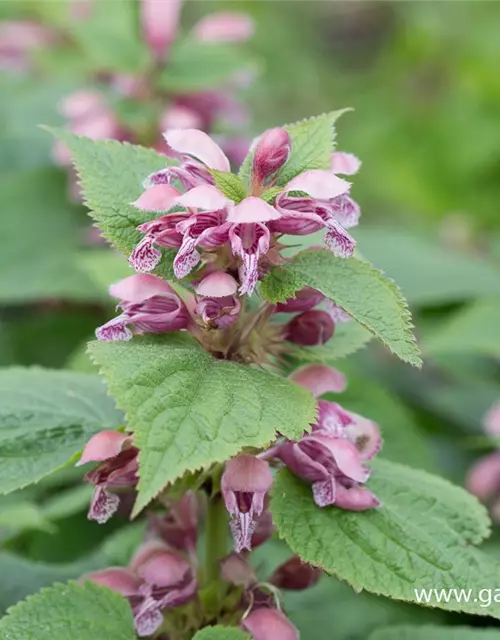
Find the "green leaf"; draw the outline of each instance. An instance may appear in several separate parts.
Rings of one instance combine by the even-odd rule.
[[[353,232],[358,242],[358,246],[363,255],[386,272],[391,277],[395,278],[410,303],[416,305],[440,305],[500,293],[500,269],[495,265],[475,256],[443,248],[414,232],[397,230],[392,228],[366,227],[362,226]]]
[[[26,500],[17,500],[14,502],[4,502],[8,498],[4,498],[0,503],[0,537],[4,539],[28,530],[53,531],[54,527],[47,519],[46,514],[35,504]]]
[[[100,366],[110,391],[120,407],[126,411],[128,427],[134,432],[135,442],[141,451],[139,462],[140,472],[139,493],[135,509],[136,514],[168,484],[184,474],[226,460],[246,447],[262,447],[269,443],[278,431],[293,439],[301,435],[315,415],[315,402],[309,393],[295,384],[278,376],[232,362],[214,359],[188,335],[172,335],[134,339],[129,343],[90,343],[90,355]]]
[[[272,204],[277,196],[283,191],[283,187],[270,187],[270,188],[263,192],[260,197],[267,202]]]
[[[247,70],[253,72],[259,71],[256,64],[240,46],[222,43],[199,42],[193,39],[185,39],[174,44],[170,53],[169,62],[164,68],[159,79],[159,87],[174,93],[194,92],[207,89],[211,89],[215,86],[230,82],[240,73]]]
[[[457,626],[448,627],[427,625],[425,626],[402,626],[386,627],[378,629],[368,636],[368,640],[498,640],[499,636],[498,629],[489,629],[473,627]]]
[[[287,616],[297,628],[302,640],[332,640],[332,633],[334,629],[333,640],[365,640],[371,631],[379,626],[407,624],[438,624],[444,616],[443,612],[392,600],[365,592],[357,593],[346,583],[330,576],[323,575],[315,586],[300,591],[286,590],[282,591],[283,604]],[[275,569],[290,557],[291,552],[285,543],[273,538],[253,551],[251,557],[252,565],[256,568],[259,579],[265,582]]]
[[[356,322],[344,322],[336,325],[334,335],[326,344],[316,347],[303,347],[291,345],[291,352],[294,357],[301,361],[315,363],[323,363],[327,364],[355,353],[368,344],[373,337],[372,333]]]
[[[235,627],[228,627],[220,625],[217,625],[213,627],[207,627],[201,630],[196,633],[193,640],[247,640],[250,635]]]
[[[67,584],[57,584],[50,588],[46,588],[10,609],[7,614],[0,622],[0,637],[6,640],[76,640],[136,640],[131,609],[126,599],[110,589],[88,582],[82,586],[71,582]]]
[[[122,423],[123,415],[115,409],[113,400],[107,396],[105,387],[97,376],[61,371],[38,369],[9,368],[0,370],[0,493],[7,493],[37,481],[67,463],[86,443],[93,434],[104,429],[115,429]]]
[[[2,250],[0,256],[0,302],[10,304],[26,303],[50,298],[77,301],[96,300],[99,296],[99,290],[75,262],[75,255],[78,239],[81,232],[77,216],[81,214],[79,208],[68,203],[65,194],[67,178],[52,168],[18,173],[4,177],[0,181],[0,198],[3,210],[0,219],[0,236],[2,240]]]
[[[452,317],[441,322],[441,326],[434,330],[423,343],[424,350],[427,354],[456,353],[473,353],[486,356],[500,356],[500,299],[481,300],[455,313]]]
[[[411,318],[405,299],[395,284],[372,266],[355,258],[345,259],[338,258],[326,250],[310,250],[299,253],[289,264],[273,269],[262,282],[260,289],[261,296],[271,302],[283,301],[291,297],[304,286],[313,287],[335,302],[383,342],[395,354],[402,360],[416,366],[421,366],[420,353],[413,336]]]
[[[404,601],[416,602],[414,589],[445,588],[463,585],[478,591],[486,584],[497,584],[500,576],[500,565],[470,545],[480,543],[489,533],[489,521],[486,511],[475,498],[441,478],[387,461],[379,460],[373,465],[374,471],[368,485],[382,501],[383,507],[365,512],[344,511],[335,507],[319,508],[313,503],[311,487],[285,470],[278,472],[271,498],[271,511],[279,534],[301,558],[348,582],[357,591],[363,590]],[[451,602],[438,604],[434,602],[428,605],[454,611],[461,611],[500,618],[500,604],[493,603],[487,610],[476,602]]]
[[[112,250],[106,249],[97,249],[95,250],[83,251],[78,255],[77,260],[80,267],[89,277],[95,284],[96,288],[101,289],[103,297],[109,302],[110,300],[108,290],[110,285],[135,273],[128,263],[124,256]]]
[[[129,0],[115,0],[110,4],[96,3],[93,7],[89,20],[73,20],[69,22],[71,34],[94,69],[134,73],[146,71],[150,60],[150,54],[140,34],[138,22],[137,9],[134,3]]]
[[[331,155],[334,149],[336,136],[335,125],[337,118],[351,109],[342,109],[317,116],[284,126],[291,136],[291,153],[287,163],[277,176],[276,184],[284,186],[293,178],[304,171],[315,169],[329,169],[331,165]],[[239,175],[247,184],[249,183],[254,152],[252,149],[241,166]]]
[[[46,128],[55,136],[66,144],[72,154],[73,160],[80,179],[83,194],[91,215],[107,239],[128,257],[142,237],[141,233],[135,230],[137,226],[154,218],[154,214],[142,212],[129,204],[138,198],[143,191],[142,183],[148,175],[173,163],[164,156],[150,149],[110,140],[95,141],[88,138],[77,136],[65,130]],[[175,249],[167,249],[164,253],[166,257],[154,272],[168,279],[173,277],[172,261],[176,253]]]
[[[110,562],[104,554],[99,552],[93,554],[73,563],[65,563],[52,564],[44,562],[36,562],[8,552],[0,552],[0,573],[2,577],[0,584],[0,614],[2,614],[10,607],[43,587],[47,587],[58,581],[63,581],[80,578],[83,574],[109,566]]]
[[[242,200],[247,197],[248,193],[245,185],[239,177],[229,172],[225,172],[212,169],[211,168],[210,173],[214,179],[216,187],[228,198],[232,200],[237,204]]]

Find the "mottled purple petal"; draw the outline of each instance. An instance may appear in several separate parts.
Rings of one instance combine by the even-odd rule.
[[[340,224],[332,220],[328,225],[328,230],[325,236],[325,242],[329,249],[333,252],[335,256],[342,258],[348,258],[352,256],[355,247],[357,243],[343,228]]]
[[[129,321],[128,317],[122,314],[96,329],[95,333],[96,337],[99,341],[128,341],[132,338],[132,334],[127,325]]]
[[[129,258],[129,263],[138,273],[146,273],[151,271],[160,263],[162,256],[161,252],[153,246],[154,244],[154,238],[147,236],[145,236],[132,252]]]
[[[197,243],[196,239],[186,237],[173,262],[174,272],[175,276],[179,279],[185,278],[200,261],[201,257],[196,248]]]
[[[312,488],[314,501],[318,507],[325,507],[335,503],[336,495],[336,483],[335,478],[331,477],[325,480],[314,482]]]
[[[335,219],[346,229],[354,227],[358,225],[361,213],[358,203],[347,195],[342,195],[332,200],[330,206]]]
[[[115,494],[107,492],[102,486],[96,485],[88,514],[88,519],[97,521],[99,524],[103,524],[109,520],[114,515],[118,509],[120,501],[119,497]]]

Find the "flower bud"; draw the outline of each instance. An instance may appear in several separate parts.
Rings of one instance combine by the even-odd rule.
[[[241,622],[242,627],[247,631],[251,633],[253,640],[299,640],[299,635],[297,630],[281,611],[270,608],[261,608],[253,611],[245,618]]]
[[[269,581],[275,586],[280,589],[295,590],[303,590],[313,586],[317,583],[322,573],[320,569],[302,561],[298,556],[293,556],[274,571]]]
[[[289,298],[285,302],[276,304],[276,312],[294,313],[298,312],[302,312],[310,310],[323,301],[324,295],[315,289],[308,287],[304,287],[296,293],[295,298]]]
[[[291,150],[291,140],[289,134],[285,129],[277,127],[267,131],[259,138],[255,149],[253,161],[253,181],[258,184],[262,184],[265,180],[282,168],[287,161]]]
[[[257,577],[252,568],[247,562],[242,555],[236,553],[232,553],[220,562],[222,578],[226,581],[238,586],[248,589],[257,583]]]
[[[302,313],[291,320],[285,327],[285,339],[293,343],[302,346],[315,346],[324,344],[334,335],[335,323],[327,312],[319,310],[311,310]]]

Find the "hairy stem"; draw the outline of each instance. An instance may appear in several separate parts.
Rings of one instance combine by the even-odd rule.
[[[221,495],[220,494],[208,500],[207,508],[206,523],[205,562],[205,582],[208,583],[218,581],[220,573],[220,560],[228,554],[228,515]]]

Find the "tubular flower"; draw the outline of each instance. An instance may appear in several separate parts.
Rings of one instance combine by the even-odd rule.
[[[131,488],[137,484],[138,465],[137,461],[138,449],[132,445],[132,436],[111,431],[102,431],[91,438],[87,444],[77,465],[81,465],[91,462],[99,462],[98,466],[86,475],[86,480],[95,486],[94,492],[88,515],[88,519],[95,520],[101,524],[106,522],[118,509],[120,505],[120,498],[118,494],[114,493],[114,489]]]
[[[197,586],[192,567],[181,555],[168,549],[164,544],[151,541],[138,550],[128,568],[113,567],[85,575],[84,579],[109,587],[124,596],[129,602],[133,612],[136,631],[139,637],[146,637],[155,633],[163,623],[163,612],[186,603],[194,596]]]
[[[221,482],[222,493],[226,507],[232,518],[231,523],[231,528],[233,535],[235,552],[239,553],[243,549],[251,549],[251,541],[255,526],[256,518],[261,515],[264,509],[264,499],[273,482],[271,472],[268,463],[253,456],[242,454],[230,460],[226,465]]]
[[[229,172],[229,160],[220,147],[204,133],[194,129],[170,130],[165,133],[169,153],[181,158],[180,166],[171,166],[149,176],[144,183],[146,191],[134,204],[141,209],[166,214],[137,228],[145,236],[131,255],[130,262],[137,271],[150,272],[161,260],[161,253],[154,245],[179,248],[174,263],[174,271],[177,278],[186,277],[210,253],[225,257],[231,268],[238,271],[240,282],[239,293],[250,295],[270,264],[280,263],[279,255],[272,255],[282,233],[301,235],[312,233],[322,228],[326,229],[325,242],[336,255],[347,258],[352,254],[356,243],[345,229],[358,223],[359,212],[355,212],[348,196],[350,184],[329,171],[317,169],[303,172],[291,180],[276,197],[274,205],[259,197],[265,189],[271,186],[292,153],[290,136],[285,129],[277,128],[266,132],[255,142],[251,178],[252,192],[237,204],[224,196],[215,185],[211,171]],[[173,191],[172,183],[181,184],[185,192],[182,196]],[[171,185],[171,190],[157,193],[148,191]]]
[[[380,505],[379,500],[363,484],[369,479],[370,469],[363,463],[374,457],[381,447],[381,439],[378,427],[374,422],[356,414],[347,411],[337,403],[319,399],[318,404],[318,416],[310,434],[306,434],[297,442],[286,441],[271,449],[271,455],[278,458],[296,475],[312,483],[313,494],[316,504],[321,507],[334,504],[341,508],[349,510],[366,510]],[[297,370],[290,378],[310,390],[316,397],[331,391],[342,391],[345,387],[345,380],[335,369],[322,365],[310,365]]]
[[[120,300],[118,307],[122,313],[96,330],[96,336],[100,341],[130,340],[132,336],[131,326],[135,334],[152,333],[161,333],[185,329],[189,327],[191,321],[189,313],[183,301],[166,282],[152,275],[133,275],[111,286],[110,291],[111,295]]]

